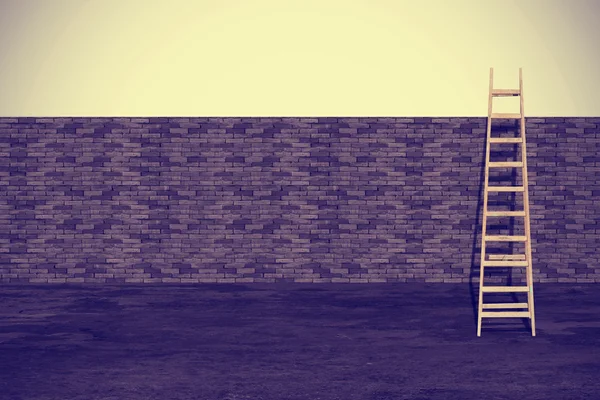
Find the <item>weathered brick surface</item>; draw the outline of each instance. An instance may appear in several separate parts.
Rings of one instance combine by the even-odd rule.
[[[401,282],[408,281],[451,282],[478,281],[482,214],[486,118],[0,118],[0,283],[118,282]],[[527,118],[527,136],[534,277],[536,282],[600,282],[599,227],[600,118]],[[496,220],[488,226],[489,232],[522,234],[522,219],[515,218],[512,232],[505,224],[511,220]],[[492,145],[492,160],[511,160],[519,147],[511,145]],[[520,184],[520,172],[511,177],[510,170],[504,170],[505,182],[492,175],[491,184]],[[497,135],[512,135],[515,123],[500,123]],[[496,245],[498,249],[519,253],[522,249]],[[490,209],[507,207],[490,199]],[[500,193],[495,199],[511,199]],[[524,274],[513,272],[518,281]]]

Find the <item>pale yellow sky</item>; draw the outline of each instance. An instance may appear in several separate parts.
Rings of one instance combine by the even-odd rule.
[[[486,116],[489,66],[495,68],[495,88],[518,88],[518,67],[523,67],[525,116],[600,116],[600,43],[600,0],[419,0],[0,0],[0,116]],[[518,99],[495,99],[495,112],[518,112]]]

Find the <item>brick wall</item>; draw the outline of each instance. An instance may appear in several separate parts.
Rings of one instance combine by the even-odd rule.
[[[265,282],[288,281],[313,282],[478,282],[482,215],[486,118],[0,118],[0,283],[73,282]],[[526,118],[534,276],[535,282],[600,282],[599,220],[600,118]],[[490,234],[522,233],[522,218],[514,218],[487,224]],[[520,146],[493,144],[492,160],[514,160]],[[520,184],[520,174],[507,169],[490,177],[491,184]],[[502,201],[514,198],[522,208],[521,194],[497,194],[489,209],[509,209]],[[500,121],[494,135],[515,136],[516,121]],[[523,252],[522,248],[494,245],[489,252]],[[508,270],[499,270],[495,279],[506,279]],[[523,274],[514,270],[513,279],[522,280]]]

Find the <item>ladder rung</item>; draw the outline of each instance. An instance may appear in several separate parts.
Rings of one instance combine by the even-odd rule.
[[[513,311],[511,312],[481,312],[481,317],[496,318],[529,318],[531,314],[527,311]]]
[[[502,261],[488,260],[484,260],[483,262],[483,266],[488,267],[527,267],[529,262],[525,261]]]
[[[521,114],[519,113],[492,113],[491,116],[491,118],[498,119],[519,119],[521,118]]]
[[[520,93],[519,89],[492,89],[492,96],[498,97],[499,96],[516,96],[520,95]]]
[[[497,293],[526,292],[530,291],[528,286],[481,286],[481,289],[483,293]]]
[[[488,185],[487,190],[491,192],[524,192],[524,186],[489,186]]]
[[[525,216],[525,212],[524,210],[522,211],[487,211],[487,216],[497,217],[506,216]]]
[[[526,255],[524,254],[489,254],[489,259],[492,260],[524,260],[526,259]]]
[[[485,241],[491,241],[512,242],[525,242],[526,240],[526,236],[520,236],[498,235],[493,235],[489,236],[487,235],[483,237]]]
[[[488,165],[490,168],[495,167],[523,167],[523,163],[522,161],[520,162],[489,162]]]
[[[489,142],[492,143],[522,143],[523,141],[521,137],[513,138],[492,137],[491,138],[490,136]]]
[[[484,309],[513,309],[528,308],[528,303],[491,303],[489,304],[484,304],[482,305]]]

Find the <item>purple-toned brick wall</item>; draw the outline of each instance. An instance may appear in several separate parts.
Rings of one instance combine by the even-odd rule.
[[[478,282],[479,273],[485,152],[486,118],[0,118],[0,279],[1,283],[258,282],[296,281],[303,282]],[[534,277],[534,282],[600,282],[599,226],[600,118],[527,118],[527,143]],[[488,224],[488,233],[522,234],[522,218],[514,218],[512,232],[500,218]],[[492,145],[493,160],[514,160],[520,145]],[[514,135],[516,122],[501,121],[495,135]],[[520,172],[511,176],[511,170],[502,170],[511,181],[491,180],[492,184],[519,184]],[[497,194],[499,200],[515,198],[518,210],[522,208],[521,194]],[[523,252],[502,242],[489,250]],[[520,269],[513,272],[517,280],[524,277]]]

